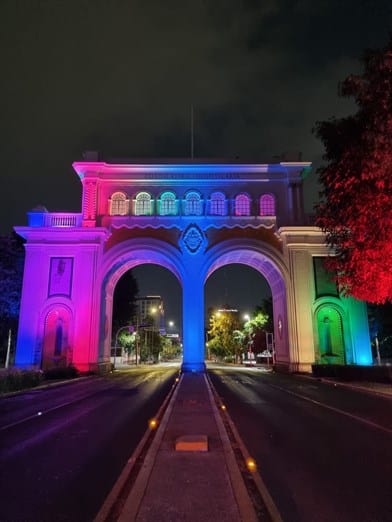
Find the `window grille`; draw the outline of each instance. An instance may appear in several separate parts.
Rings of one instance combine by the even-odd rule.
[[[177,213],[176,202],[176,197],[174,193],[170,192],[166,192],[161,195],[160,202],[160,214],[163,215],[176,215]]]
[[[127,213],[127,198],[125,194],[120,192],[115,192],[117,193],[112,194],[110,201],[110,215],[126,215]]]
[[[196,192],[190,192],[186,194],[185,199],[185,207],[184,211],[185,215],[201,215],[202,213],[202,204],[200,195]]]
[[[249,216],[250,214],[250,199],[248,195],[244,194],[240,194],[236,196],[235,201],[235,215],[238,216]]]
[[[225,196],[223,193],[219,192],[214,192],[216,193],[211,194],[210,201],[210,214],[213,215],[218,215],[222,216],[226,214],[225,207]]]
[[[271,194],[263,194],[260,198],[260,215],[263,216],[275,216],[275,199],[273,195]]]
[[[151,215],[151,195],[145,192],[141,192],[136,195],[135,206],[135,215],[141,216],[142,215]]]

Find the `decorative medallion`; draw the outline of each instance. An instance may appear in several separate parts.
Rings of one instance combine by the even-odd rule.
[[[199,227],[194,224],[190,224],[185,230],[182,237],[182,242],[188,252],[192,254],[196,254],[200,249],[202,245],[205,240],[205,236]]]

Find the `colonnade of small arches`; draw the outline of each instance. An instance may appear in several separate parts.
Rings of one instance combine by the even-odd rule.
[[[261,194],[255,202],[248,193],[242,192],[238,194],[232,199],[227,199],[224,193],[219,191],[211,193],[208,199],[203,199],[202,195],[196,190],[190,190],[185,194],[183,199],[179,199],[173,191],[164,191],[156,200],[149,192],[139,191],[132,199],[124,192],[114,192],[109,199],[108,213],[113,216],[117,215],[121,216],[128,215],[142,216],[157,215],[165,216],[186,215],[200,216],[205,215],[224,216],[228,215],[243,216],[257,215],[262,216],[276,216],[276,203],[275,196],[270,193]]]

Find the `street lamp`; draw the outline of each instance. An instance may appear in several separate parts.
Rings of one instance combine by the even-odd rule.
[[[152,307],[150,310],[151,315],[152,319],[152,324],[150,329],[151,333],[150,337],[151,341],[149,344],[149,358],[148,356],[149,362],[148,360],[149,364],[153,358],[153,350],[154,338],[154,334],[156,330],[156,323],[155,316],[157,312],[158,311],[156,307]]]

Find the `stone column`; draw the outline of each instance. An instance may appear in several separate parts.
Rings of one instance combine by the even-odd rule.
[[[183,285],[183,356],[182,371],[205,371],[205,361],[204,306],[204,286],[202,281],[196,270],[191,270],[184,276]]]

